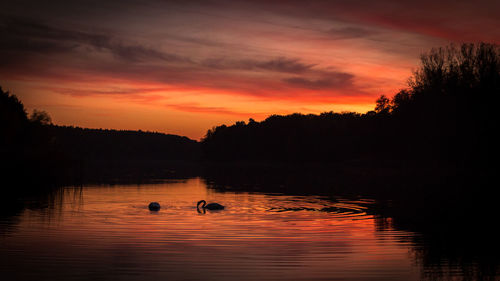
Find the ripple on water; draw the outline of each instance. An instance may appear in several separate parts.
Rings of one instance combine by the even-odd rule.
[[[420,272],[408,253],[408,245],[399,243],[402,238],[413,234],[393,230],[385,235],[378,234],[374,217],[366,213],[373,200],[331,200],[322,197],[248,193],[220,192],[209,189],[201,179],[163,183],[139,186],[85,187],[81,189],[65,189],[59,201],[48,210],[26,210],[17,216],[15,226],[0,242],[0,269],[3,274],[21,280],[121,279],[126,280],[164,279],[173,280],[316,280],[369,280],[419,280]],[[202,199],[227,206],[224,211],[197,213],[196,202]],[[155,200],[163,207],[157,212],[150,212],[147,205]]]

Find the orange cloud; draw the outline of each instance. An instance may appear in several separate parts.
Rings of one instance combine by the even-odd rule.
[[[500,19],[490,12],[500,9],[498,1],[473,2],[388,0],[370,2],[357,0],[312,1],[306,5],[297,0],[273,2],[266,1],[220,0],[190,3],[167,1],[138,6],[122,1],[109,1],[107,10],[101,6],[89,7],[85,1],[76,0],[71,3],[43,4],[33,0],[28,11],[18,3],[0,4],[4,16],[0,20],[0,85],[18,95],[30,109],[35,108],[48,110],[56,123],[127,129],[141,128],[183,134],[197,139],[211,126],[249,118],[260,119],[274,113],[283,114],[301,111],[308,113],[349,110],[364,111],[371,109],[376,98],[381,94],[391,95],[404,86],[412,69],[417,67],[419,54],[435,46],[466,40],[499,42],[499,29],[490,27],[500,25]],[[109,16],[109,7],[113,8],[113,15]]]

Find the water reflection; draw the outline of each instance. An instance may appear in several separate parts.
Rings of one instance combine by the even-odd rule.
[[[15,215],[15,222],[2,220],[1,225],[11,225],[0,239],[0,269],[3,275],[18,280],[61,280],[84,279],[107,280],[111,279],[130,280],[160,279],[175,280],[406,280],[460,278],[468,276],[460,272],[454,275],[434,274],[432,269],[422,266],[427,245],[416,232],[395,229],[393,220],[376,215],[370,211],[377,202],[366,199],[348,200],[342,198],[335,200],[323,197],[237,192],[221,192],[208,188],[201,178],[138,186],[88,186],[81,188],[64,188],[55,193],[41,206],[32,205]],[[201,199],[225,205],[225,210],[197,213],[196,203]],[[162,207],[158,212],[148,211],[148,203],[158,201]]]

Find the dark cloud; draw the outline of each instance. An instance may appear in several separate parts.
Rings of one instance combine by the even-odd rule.
[[[306,64],[302,63],[297,59],[289,59],[281,57],[276,59],[262,62],[256,62],[255,64],[258,68],[275,71],[281,72],[300,73],[311,69],[315,64]],[[248,61],[249,64],[255,63],[252,61]]]
[[[274,59],[268,60],[253,60],[249,59],[243,60],[230,60],[222,58],[216,58],[204,60],[202,63],[203,66],[211,68],[220,69],[228,69],[251,70],[263,70],[279,72],[292,73],[301,73],[310,70],[315,64],[307,64],[301,63],[299,59],[291,59],[283,57],[279,57]]]
[[[488,27],[500,25],[500,17],[494,11],[500,10],[500,1],[492,0],[479,0],[475,1],[459,0],[443,0],[439,1],[429,0],[414,1],[410,0],[382,0],[376,1],[354,0],[319,0],[313,1],[308,5],[303,5],[301,0],[286,0],[266,7],[277,14],[283,14],[297,18],[310,18],[348,22],[363,26],[376,27],[424,35],[449,40],[459,41],[470,40],[474,41],[485,40],[499,42],[500,34],[500,29]],[[261,0],[256,0],[262,4]]]
[[[294,86],[299,87],[310,89],[333,89],[337,88],[338,89],[347,87],[352,85],[352,81],[354,77],[354,75],[347,73],[336,72],[332,72],[326,77],[321,78],[317,79],[313,79],[305,77],[294,77],[283,79],[283,81]]]
[[[43,54],[50,54],[75,51],[81,47],[89,47],[97,51],[106,51],[118,58],[123,60],[135,62],[151,60],[157,60],[171,62],[188,61],[188,59],[180,56],[159,51],[155,49],[136,44],[126,44],[118,39],[106,34],[92,33],[86,31],[65,29],[55,27],[42,23],[34,21],[11,18],[0,22],[0,30],[3,36],[0,37],[0,49],[6,51],[18,53],[23,56],[22,52],[38,53]]]
[[[140,45],[127,45],[120,43],[113,43],[105,46],[104,48],[110,51],[114,55],[124,60],[128,60],[136,62],[151,60],[157,60],[169,62],[189,62],[190,59],[180,56],[163,52],[150,48],[145,47]]]
[[[331,28],[331,29],[327,31],[327,33],[331,39],[335,39],[339,40],[344,39],[363,38],[373,36],[371,35],[376,35],[378,32],[364,28],[356,27],[344,27],[340,28]]]
[[[317,89],[328,88],[332,87],[333,83],[330,79],[321,79],[313,80],[307,79],[300,77],[292,77],[294,78],[289,78],[282,80],[285,82],[299,87],[311,89]]]
[[[0,39],[5,44],[1,44],[3,49],[16,48],[26,51],[40,52],[44,53],[59,52],[62,50],[70,50],[82,44],[88,44],[100,48],[109,44],[110,38],[107,36],[67,30],[51,27],[42,23],[31,20],[26,20],[9,18],[0,23],[0,29],[3,35]],[[14,41],[15,44],[7,44]]]
[[[174,16],[182,13],[188,22],[195,22],[200,20],[200,16],[212,15],[222,21],[224,16],[230,15],[243,20],[252,20],[258,15],[266,14],[271,18],[275,15],[288,17],[297,21],[302,20],[340,21],[361,26],[375,26],[423,34],[447,39],[460,40],[466,36],[466,40],[498,40],[500,32],[497,28],[488,28],[500,25],[500,19],[497,12],[500,8],[500,1],[492,0],[478,0],[474,1],[462,0],[423,0],[419,1],[407,0],[380,0],[376,1],[356,0],[311,0],[306,3],[302,0],[269,1],[265,0],[235,0],[187,1],[130,0],[114,1],[81,0],[67,1],[58,0],[50,1],[23,0],[0,2],[0,11],[6,14],[23,15],[37,17],[83,21],[88,20],[90,25],[98,19],[112,19],[129,17],[147,19],[151,14],[159,15],[153,11],[160,11],[166,17]],[[348,34],[360,36],[359,30],[333,30],[333,32],[347,32],[340,38],[345,38]]]
[[[500,25],[500,18],[496,11],[500,11],[500,1],[494,0],[479,0],[475,1],[461,0],[443,0],[439,1],[429,0],[414,1],[410,0],[380,0],[376,1],[356,0],[319,0],[307,1],[306,5],[303,0],[288,0],[278,1],[256,0],[213,0],[222,9],[230,7],[241,13],[256,11],[287,17],[298,22],[310,20],[351,24],[360,26],[375,27],[423,35],[431,37],[461,42],[466,41],[489,41],[499,43],[500,29],[491,27]],[[339,38],[344,39],[349,34],[345,34]]]
[[[8,18],[0,22],[0,30],[4,36],[0,37],[0,59],[8,64],[0,65],[0,72],[13,79],[38,79],[52,81],[88,82],[97,80],[115,80],[154,83],[160,85],[173,85],[181,87],[195,87],[209,89],[238,91],[245,95],[262,96],[283,96],[282,90],[292,85],[298,88],[315,89],[324,89],[341,88],[350,85],[354,76],[346,73],[324,70],[311,63],[304,63],[300,59],[281,56],[269,59],[231,57],[227,58],[211,58],[199,60],[166,52],[140,44],[135,44],[108,34],[75,27],[71,25],[60,27],[39,21],[16,18]],[[64,93],[74,95],[98,95],[131,96],[136,93],[120,91],[73,91]],[[233,70],[239,70],[251,72],[242,74]],[[283,79],[283,75],[298,75]],[[103,59],[101,53],[107,53],[108,57]],[[255,76],[253,73],[266,75]],[[141,89],[145,94],[149,91]],[[59,90],[53,91],[63,93]]]

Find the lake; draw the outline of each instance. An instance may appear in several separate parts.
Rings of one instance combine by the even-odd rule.
[[[173,180],[141,185],[126,185],[67,187],[60,190],[42,205],[26,203],[26,207],[14,215],[0,217],[0,270],[5,280],[313,280],[460,280],[468,278],[462,264],[442,258],[429,266],[423,258],[428,248],[426,239],[419,239],[420,233],[393,228],[391,218],[380,216],[370,210],[378,203],[370,198],[330,198],[318,196],[297,196],[278,194],[220,191],[208,187],[204,179],[195,178],[186,180]],[[197,211],[196,202],[201,199],[226,205],[225,211]],[[147,206],[152,200],[161,203],[161,210],[156,212],[149,211]]]

